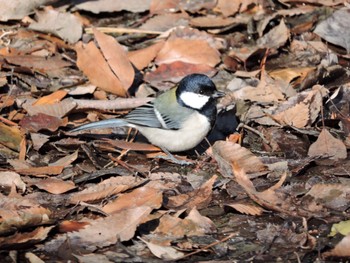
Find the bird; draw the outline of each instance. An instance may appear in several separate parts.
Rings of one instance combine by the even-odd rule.
[[[212,80],[207,75],[195,73],[185,76],[175,87],[164,92],[151,101],[134,109],[122,118],[108,119],[90,123],[75,128],[71,132],[94,129],[122,127],[129,127],[137,129],[150,143],[160,148],[166,153],[171,155],[170,152],[182,152],[193,148],[199,144],[207,135],[215,123],[217,112],[217,99],[224,96],[224,92],[218,90]]]

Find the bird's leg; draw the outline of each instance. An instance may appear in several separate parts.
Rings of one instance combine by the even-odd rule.
[[[167,150],[161,147],[162,151],[167,154],[165,155],[167,156],[161,155],[159,155],[154,158],[157,158],[162,159],[173,162],[173,163],[181,165],[190,165],[194,163],[192,162],[191,162],[183,160],[178,159]]]

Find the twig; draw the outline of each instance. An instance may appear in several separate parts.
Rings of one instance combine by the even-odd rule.
[[[108,110],[120,110],[136,108],[137,107],[143,105],[148,102],[154,99],[152,98],[118,98],[114,100],[92,100],[74,99],[74,101],[77,105],[76,109],[78,110],[85,109]]]
[[[210,248],[226,241],[237,235],[237,233],[235,232],[226,237],[222,239],[212,243],[200,249],[185,255],[181,257],[176,259],[177,260],[181,260],[185,258],[187,258],[193,255],[197,254]]]

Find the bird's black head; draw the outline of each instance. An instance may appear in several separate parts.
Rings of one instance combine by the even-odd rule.
[[[198,110],[202,110],[208,103],[213,103],[215,99],[224,96],[224,93],[217,90],[215,85],[211,79],[207,76],[203,74],[191,74],[182,79],[179,84],[176,93],[177,99],[180,105],[194,109]]]

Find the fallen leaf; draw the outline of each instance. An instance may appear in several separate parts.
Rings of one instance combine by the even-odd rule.
[[[124,210],[142,206],[146,206],[153,209],[158,208],[162,205],[163,196],[162,195],[162,191],[148,187],[147,185],[136,189],[129,193],[124,194],[120,196],[115,200],[105,205],[102,210],[108,214],[112,214],[119,213]],[[132,202],[129,201],[132,200]]]
[[[145,182],[144,180],[136,180],[136,178],[132,176],[119,176],[117,177],[113,177],[105,180],[101,182],[96,185],[91,186],[77,193],[72,194],[69,199],[69,202],[75,204],[80,202],[84,202],[100,200],[125,191],[129,189],[134,188],[141,184]]]
[[[227,206],[228,206],[234,209],[243,214],[252,215],[262,215],[263,211],[263,209],[262,208],[255,205],[246,203],[238,202],[231,202],[233,203],[228,203],[224,205]]]
[[[4,21],[5,22],[9,20],[20,20],[27,15],[28,15],[34,11],[34,9],[45,4],[50,2],[50,0],[40,0],[30,1],[23,3],[20,0],[16,1],[11,1],[1,0],[1,4],[2,8],[0,10],[0,21]]]
[[[330,16],[325,20],[320,22],[315,28],[314,32],[327,41],[333,44],[338,45],[346,49],[348,54],[350,51],[350,33],[348,25],[350,24],[350,7],[345,7],[335,11],[331,16]]]
[[[18,169],[16,169],[16,172],[26,175],[56,175],[61,174],[64,168],[63,166],[46,166],[42,167],[33,167]]]
[[[340,140],[332,136],[327,129],[323,128],[317,140],[310,147],[308,152],[308,156],[311,157],[318,157],[329,158],[335,160],[343,159],[347,158],[347,150],[345,144]]]
[[[44,73],[46,73],[49,71],[55,70],[71,66],[73,64],[72,63],[62,59],[59,55],[46,58],[46,57],[37,56],[29,55],[19,55],[17,56],[9,56],[4,58],[8,63],[19,66],[40,71]]]
[[[326,258],[329,257],[350,257],[350,234],[348,234],[337,244],[336,245],[332,250],[322,253],[322,256]]]
[[[178,11],[179,5],[179,3],[182,1],[180,0],[152,0],[151,3],[149,10],[150,14],[168,13],[172,11],[173,12],[174,12]]]
[[[62,90],[58,90],[49,95],[43,97],[39,99],[35,102],[34,101],[33,106],[35,106],[45,104],[54,104],[60,101],[67,95],[67,91]]]
[[[236,14],[240,9],[240,7],[244,1],[240,1],[238,0],[234,1],[228,0],[218,0],[216,8],[217,7],[223,15],[227,17]]]
[[[78,158],[78,150],[76,150],[76,151],[69,155],[67,155],[58,160],[54,162],[49,164],[49,166],[62,166],[67,167]]]
[[[161,259],[168,260],[175,260],[184,256],[185,254],[169,246],[163,246],[149,242],[139,237],[139,239],[145,243],[152,253],[152,254]]]
[[[288,40],[290,36],[290,32],[286,25],[285,24],[284,19],[281,19],[281,21],[279,25],[272,29],[266,34],[264,36],[257,40],[257,44],[261,47],[268,48],[274,48],[276,49],[284,45]]]
[[[54,226],[50,226],[48,227],[39,227],[32,231],[26,232],[19,232],[13,235],[5,237],[0,237],[0,248],[7,248],[11,247],[31,245],[39,243],[43,241],[47,238],[49,233]]]
[[[49,141],[49,137],[50,136],[39,133],[30,133],[31,140],[33,144],[33,148],[38,151],[45,143]]]
[[[302,199],[308,200],[311,196],[317,204],[330,209],[338,211],[343,211],[347,208],[348,204],[348,197],[350,194],[350,190],[348,185],[344,184],[314,184],[311,188]],[[303,204],[307,204],[304,201]]]
[[[328,235],[332,237],[339,233],[345,236],[349,234],[350,234],[350,220],[345,220],[347,221],[342,221],[338,223],[332,225],[330,234]]]
[[[213,157],[218,162],[220,169],[222,173],[225,177],[232,177],[231,165],[235,162],[240,164],[240,167],[249,173],[253,173],[265,171],[267,170],[266,166],[262,162],[261,160],[247,149],[243,147],[236,143],[229,142],[223,141],[216,141],[212,147]]]
[[[59,102],[52,104],[32,105],[32,102],[28,101],[23,104],[22,105],[22,106],[28,113],[31,116],[38,114],[43,114],[48,115],[59,118],[63,118],[65,116],[77,107],[77,103],[71,98],[67,98]]]
[[[145,220],[152,210],[152,207],[142,206],[125,209],[107,217],[91,221],[89,225],[77,232],[67,233],[67,237],[70,242],[70,246],[75,252],[94,251],[98,248],[106,247],[119,242],[130,240],[135,234],[136,229],[139,224]]]
[[[13,126],[13,127],[8,126],[1,122],[0,123],[0,144],[4,145],[9,148],[15,151],[19,152],[20,150],[20,146],[23,139],[23,136],[18,128]]]
[[[126,91],[119,79],[115,75],[110,68],[108,64],[103,56],[100,51],[93,42],[89,42],[88,44],[84,45],[80,41],[75,45],[75,49],[77,53],[77,65],[84,73],[89,79],[91,83],[106,91],[123,97],[126,96]]]
[[[206,207],[210,202],[212,197],[212,188],[214,183],[217,178],[217,175],[213,175],[212,177],[199,188],[193,191],[186,194],[181,194],[176,196],[172,196],[168,197],[168,201],[166,205],[164,205],[168,208],[179,210],[183,209],[187,209],[191,208],[196,207],[199,209]]]
[[[157,64],[171,63],[176,61],[180,61],[192,64],[204,64],[209,66],[214,67],[220,62],[220,53],[215,49],[210,46],[207,41],[198,39],[188,39],[176,38],[174,39],[169,39],[165,42],[163,47],[159,52],[155,60]]]
[[[180,61],[174,61],[176,62],[162,64],[155,70],[145,74],[144,80],[150,83],[155,86],[161,90],[165,90],[160,86],[163,82],[167,82],[169,81],[173,83],[177,83],[184,77],[190,74],[195,73],[199,73],[204,74],[210,76],[214,76],[217,71],[216,69],[208,65],[204,64],[192,64]]]
[[[64,126],[66,125],[68,121],[66,118],[62,119],[57,117],[52,116],[41,113],[37,113],[39,114],[24,117],[19,123],[20,126],[27,131],[32,132],[37,132],[41,130],[48,130],[53,132],[57,130],[60,126]]]
[[[280,179],[277,183],[266,190],[258,192],[251,181],[243,170],[235,162],[232,167],[235,177],[236,182],[242,187],[250,198],[255,202],[261,206],[287,215],[294,216],[314,216],[317,214],[321,215],[323,211],[315,210],[308,210],[303,208],[296,207],[293,200],[290,195],[279,190],[287,177],[286,173],[283,174]]]
[[[83,2],[75,5],[75,8],[82,10],[89,11],[93,13],[98,14],[102,12],[116,12],[124,10],[136,13],[139,12],[143,12],[148,11],[150,6],[151,0],[142,0],[144,1],[136,0],[130,0],[126,1],[122,0],[100,0],[97,2]]]
[[[95,29],[93,29],[94,36],[106,61],[113,72],[117,76],[126,92],[132,84],[134,80],[135,74],[133,67],[128,59],[127,54],[123,47],[112,37],[105,34]]]
[[[186,13],[166,13],[162,14],[159,14],[152,17],[145,22],[140,28],[141,29],[154,31],[165,32],[173,28],[183,26],[188,26],[189,22],[189,15]]]
[[[64,181],[60,179],[54,178],[46,178],[48,179],[43,179],[33,184],[40,189],[44,190],[48,192],[56,195],[65,193],[75,188],[76,188],[74,182],[70,181]]]
[[[60,223],[58,227],[60,233],[64,233],[69,232],[78,231],[84,228],[88,225],[90,225],[90,223],[88,222],[68,221],[67,220],[60,222]]]
[[[148,66],[154,59],[163,46],[164,45],[164,41],[160,41],[158,42],[145,48],[132,51],[129,51],[127,55],[132,64],[138,69],[141,70]]]
[[[38,226],[49,222],[50,220],[51,211],[50,210],[39,205],[37,201],[19,195],[16,197],[7,197],[2,195],[0,199],[0,218],[1,216],[0,233],[1,235],[13,233],[17,229],[27,228],[29,227]]]
[[[190,211],[188,215],[185,219],[193,221],[196,225],[198,227],[206,234],[216,232],[216,227],[213,221],[209,218],[201,215],[197,209],[195,208],[197,207],[193,207]]]
[[[30,24],[28,28],[30,29],[47,33],[51,33],[57,36],[70,43],[75,43],[81,38],[83,31],[82,25],[78,18],[74,15],[67,12],[60,12],[49,7],[45,7],[43,11],[37,11],[36,16],[37,21]]]
[[[0,171],[0,177],[1,179],[0,184],[2,188],[7,188],[9,189],[14,185],[23,192],[25,192],[26,186],[26,185],[23,181],[18,173],[9,171]]]

